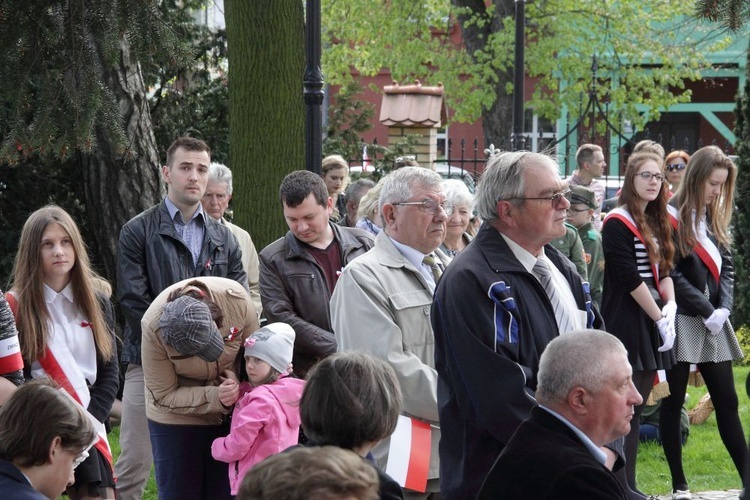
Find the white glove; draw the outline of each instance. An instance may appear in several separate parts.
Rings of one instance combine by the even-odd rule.
[[[664,352],[672,349],[674,342],[675,338],[674,321],[670,321],[669,318],[664,317],[660,320],[656,322],[657,327],[660,335],[662,339],[663,345],[657,349],[660,352]]]
[[[722,330],[730,314],[729,310],[725,308],[720,308],[715,310],[709,318],[703,320],[706,327],[713,336],[718,335]]]
[[[668,319],[673,325],[675,320],[677,310],[677,306],[675,300],[669,300],[663,307],[661,311],[662,317]]]

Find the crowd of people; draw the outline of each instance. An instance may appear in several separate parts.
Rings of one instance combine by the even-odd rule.
[[[716,146],[668,154],[652,140],[639,143],[626,161],[622,190],[608,201],[601,179],[607,165],[602,147],[584,143],[576,154],[577,170],[565,180],[552,157],[525,151],[492,153],[474,195],[461,180],[449,180],[403,156],[378,183],[363,178],[349,184],[348,163],[340,156],[325,157],[321,176],[303,170],[287,174],[279,188],[279,204],[289,231],[258,252],[249,233],[225,218],[233,194],[231,170],[211,161],[211,149],[201,140],[182,137],[169,148],[162,174],[168,193],[162,202],[130,220],[121,230],[117,258],[117,297],[126,325],[118,338],[109,284],[92,269],[77,223],[61,208],[47,205],[30,215],[23,228],[10,286],[0,303],[0,487],[4,498],[96,498],[141,499],[153,464],[160,499],[416,499],[525,498],[647,499],[635,483],[640,416],[661,370],[671,390],[661,402],[658,425],[675,500],[692,499],[682,460],[681,411],[692,365],[697,365],[712,397],[720,436],[744,486],[749,462],[731,364],[743,356],[731,322],[734,277],[730,230],[737,166]],[[106,433],[119,388],[121,392],[120,456],[114,461]]]

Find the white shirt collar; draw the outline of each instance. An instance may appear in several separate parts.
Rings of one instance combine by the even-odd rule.
[[[74,302],[74,295],[73,295],[71,283],[68,283],[65,288],[59,292],[55,292],[52,288],[45,284],[44,283],[44,288],[45,302],[48,304],[54,302],[57,297],[61,295],[63,297],[67,299],[71,302]]]
[[[541,409],[545,410],[557,418],[566,425],[578,436],[589,451],[591,452],[595,459],[604,465],[606,465],[606,455],[597,445],[593,443],[589,437],[564,417],[556,412],[542,405],[539,405]]]
[[[516,258],[527,271],[531,273],[537,260],[537,257],[533,255],[514,241],[502,233],[500,234],[506,242]],[[539,256],[540,257],[544,257],[544,252],[543,248]]]

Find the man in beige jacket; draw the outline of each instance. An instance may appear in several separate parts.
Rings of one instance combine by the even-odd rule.
[[[402,389],[404,414],[432,425],[430,466],[426,494],[404,490],[405,498],[439,498],[439,468],[438,445],[440,435],[437,406],[437,375],[434,363],[434,341],[430,320],[430,308],[436,282],[449,260],[438,248],[445,236],[446,223],[454,207],[445,201],[439,174],[419,167],[405,167],[392,173],[385,179],[378,206],[386,229],[377,236],[374,248],[348,265],[340,277],[331,299],[332,323],[339,351],[352,350],[367,352],[389,362],[395,370]],[[384,469],[390,440],[385,440],[372,451],[380,467]]]

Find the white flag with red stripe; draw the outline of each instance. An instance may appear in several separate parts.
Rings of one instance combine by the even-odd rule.
[[[431,428],[429,424],[406,416],[400,416],[395,430],[391,437],[387,464],[385,472],[390,476],[402,487],[419,492],[425,492],[427,484],[431,450]]]

